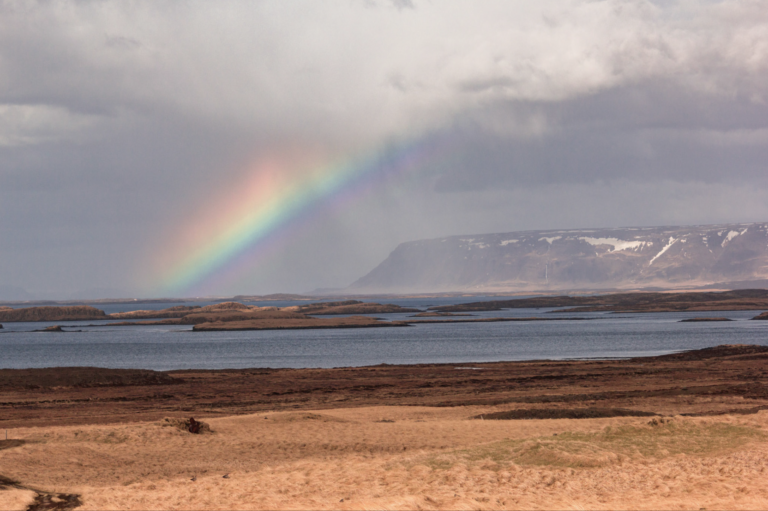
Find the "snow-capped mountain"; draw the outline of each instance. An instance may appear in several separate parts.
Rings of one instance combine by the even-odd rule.
[[[727,287],[764,287],[768,285],[768,223],[692,226],[512,232],[508,233],[459,236],[402,243],[379,266],[351,285],[348,291],[372,293],[398,292],[570,290],[629,289],[654,287],[675,289],[720,285]]]

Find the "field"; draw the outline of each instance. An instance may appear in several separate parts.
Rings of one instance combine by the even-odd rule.
[[[8,428],[9,440],[0,439],[0,509],[230,509],[768,509],[768,378],[764,370],[768,348],[733,346],[669,356],[624,361],[495,363],[487,364],[408,366],[257,373],[259,392],[242,371],[186,373],[112,373],[107,370],[50,370],[46,373],[0,371],[3,422]],[[192,416],[209,424],[212,431],[194,435],[165,417],[186,418]],[[208,394],[226,385],[233,396],[213,407]],[[199,401],[187,395],[191,381],[199,388]],[[167,392],[175,392],[178,398],[146,398]],[[88,393],[94,401],[77,401]]]

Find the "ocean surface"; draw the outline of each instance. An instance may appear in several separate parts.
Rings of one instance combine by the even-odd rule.
[[[164,370],[194,368],[209,369],[264,367],[277,368],[346,367],[383,364],[452,363],[553,359],[618,358],[655,355],[727,344],[768,344],[768,321],[750,321],[759,311],[632,314],[622,313],[561,313],[542,308],[473,313],[473,317],[551,317],[584,318],[547,322],[522,322],[429,324],[392,328],[219,332],[192,332],[190,326],[109,326],[110,321],[90,321],[41,323],[6,323],[0,333],[0,368],[24,368],[66,366],[88,366]],[[375,301],[417,308],[500,298],[463,297],[459,298],[412,298]],[[164,308],[176,305],[171,303],[155,304],[133,303],[101,306],[107,312]],[[731,318],[733,322],[679,323],[681,319],[706,316]],[[61,333],[31,332],[54,324],[60,325],[66,330],[80,330]],[[388,319],[404,319],[411,314],[380,314],[372,316]],[[253,304],[285,306],[305,302],[258,302]],[[195,302],[200,306],[213,302]]]

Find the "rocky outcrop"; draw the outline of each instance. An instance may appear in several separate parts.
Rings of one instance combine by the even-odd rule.
[[[91,320],[108,319],[108,316],[102,310],[87,306],[44,306],[24,308],[0,310],[0,321],[7,322],[27,322],[50,321],[68,321]]]
[[[699,226],[514,232],[508,233],[459,236],[402,243],[376,268],[350,286],[347,291],[358,293],[390,293],[456,291],[491,292],[506,291],[587,290],[635,289],[656,287],[667,289],[715,286],[721,288],[754,288],[768,286],[768,223]]]
[[[768,312],[764,312],[758,315],[750,319],[757,320],[768,320]]]

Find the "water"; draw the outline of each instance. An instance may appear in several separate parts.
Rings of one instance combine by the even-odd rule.
[[[6,323],[0,334],[0,368],[19,368],[65,366],[89,366],[164,370],[194,368],[291,367],[295,368],[360,366],[381,364],[456,363],[545,359],[600,358],[647,356],[725,344],[768,344],[768,321],[748,321],[759,311],[632,314],[588,313],[550,313],[550,309],[516,309],[506,311],[473,313],[473,317],[578,317],[592,319],[543,322],[523,322],[432,324],[393,328],[220,332],[193,332],[186,326],[83,327],[92,323],[108,325],[108,321],[55,322],[65,328],[79,329],[83,332],[55,333],[30,333],[55,323]],[[421,307],[480,300],[463,298],[393,299],[402,306]],[[728,317],[733,322],[679,323],[680,319],[703,316]],[[122,310],[145,309],[147,304],[120,305]],[[408,314],[373,315],[388,319],[404,319]],[[304,302],[280,302],[284,305]]]

